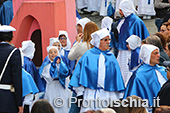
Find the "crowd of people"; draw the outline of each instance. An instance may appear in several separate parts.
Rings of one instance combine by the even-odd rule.
[[[32,61],[35,51],[35,43],[30,40],[26,40],[21,43],[22,47],[17,49],[11,42],[13,38],[13,32],[17,30],[13,26],[4,25],[0,26],[0,74],[0,113],[72,113],[157,113],[170,112],[170,96],[169,92],[170,86],[169,82],[170,76],[170,19],[167,19],[169,14],[159,17],[156,21],[160,21],[159,26],[160,30],[154,34],[149,34],[149,33],[143,21],[136,14],[135,1],[123,0],[116,3],[118,6],[117,8],[121,17],[118,23],[114,23],[112,18],[107,16],[101,20],[101,30],[97,24],[86,17],[77,20],[76,27],[78,33],[72,46],[68,34],[66,30],[58,30],[58,37],[49,37],[49,45],[46,49],[48,54],[40,67],[36,67]],[[96,8],[100,7],[100,2],[89,0],[76,0],[77,7],[81,9],[85,5],[89,11],[93,7],[93,11],[101,11]],[[155,13],[153,0],[149,0],[146,4],[141,4],[139,7],[138,13],[149,16]],[[129,105],[130,99],[139,100],[142,104],[144,99],[148,100],[148,106],[141,106],[135,107],[135,104]],[[56,104],[58,97],[64,102],[63,106],[58,107]],[[110,99],[115,100],[119,100],[120,106],[115,107]],[[88,107],[88,100],[105,100],[105,102],[100,105],[100,101],[92,101]],[[154,100],[157,96],[159,99],[159,105],[155,106]],[[147,13],[143,13],[145,6],[150,9]],[[106,2],[105,7],[108,3],[114,1],[101,0],[101,2]],[[157,14],[158,6],[160,5],[155,5]],[[127,104],[127,107],[121,106],[121,104]],[[170,6],[170,0],[169,1],[169,8]],[[164,0],[164,3],[168,1]]]

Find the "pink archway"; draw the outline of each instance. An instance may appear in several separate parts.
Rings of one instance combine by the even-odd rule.
[[[46,57],[47,53],[46,48],[49,44],[49,38],[54,36],[57,37],[58,35],[59,30],[64,30],[68,31],[69,36],[72,43],[75,40],[76,30],[74,26],[76,25],[76,19],[75,4],[75,0],[35,0],[37,1],[26,0],[21,3],[15,9],[16,3],[19,1],[14,0],[14,17],[11,23],[11,25],[15,27],[16,28],[16,32],[14,32],[14,38],[13,42],[16,47],[20,47],[23,40],[26,40],[31,38],[31,34],[37,29],[41,29],[42,49],[43,59]]]

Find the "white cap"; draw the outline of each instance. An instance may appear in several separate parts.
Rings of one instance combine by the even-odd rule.
[[[126,41],[128,44],[131,50],[135,50],[136,48],[141,46],[141,39],[136,35],[131,35]]]
[[[150,60],[151,54],[154,50],[158,49],[159,51],[159,48],[153,45],[149,44],[143,44],[141,47],[139,55],[139,59],[141,59],[144,63],[149,64],[150,64]]]
[[[113,22],[113,19],[107,16],[103,18],[101,24],[101,28],[108,28],[109,31],[111,31],[111,26]]]
[[[48,54],[51,49],[56,49],[58,53],[58,48],[55,46],[48,46],[47,49]]]
[[[14,27],[6,25],[2,25],[1,27],[0,25],[0,32],[9,32],[16,31],[16,29]]]
[[[110,36],[109,31],[108,32],[107,28],[103,28],[103,29],[97,31],[91,34],[92,40],[90,42],[91,44],[98,48],[99,48],[100,44],[100,40],[106,37],[107,36],[111,37]]]
[[[62,36],[60,35],[65,35],[67,38],[67,46],[65,47],[63,47],[63,49],[68,50],[72,49],[71,48],[71,43],[69,39],[67,31],[61,30],[59,32],[59,36],[58,37]]]
[[[51,46],[56,42],[60,43],[61,42],[57,39],[59,38],[52,37],[51,39],[50,37],[50,42],[49,46]]]
[[[119,9],[121,9],[125,17],[126,17],[133,13],[136,13],[136,10],[133,4],[130,0],[123,0],[120,2]]]
[[[28,41],[23,41],[22,44],[22,48],[21,48],[23,55],[31,59],[33,59],[35,50],[35,44],[30,40],[26,40]]]
[[[87,23],[90,22],[90,19],[89,19],[86,17],[81,19],[77,22],[77,26],[79,23],[82,27],[82,31],[84,31],[84,28]]]

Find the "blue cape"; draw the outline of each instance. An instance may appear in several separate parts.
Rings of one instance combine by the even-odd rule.
[[[153,66],[143,63],[133,74],[130,79],[128,83],[127,87],[125,91],[124,98],[127,98],[128,96],[135,95],[141,97],[143,99],[148,99],[150,107],[151,106],[153,105],[153,98],[154,98],[155,96],[156,98],[158,93],[161,88],[161,86],[158,80],[155,69],[159,71],[164,77],[166,80],[167,78],[167,72],[166,72],[164,67],[160,66],[157,65]]]
[[[12,0],[7,0],[9,1],[5,1],[0,8],[0,21],[1,25],[9,25],[11,22],[13,18],[13,7]]]
[[[28,94],[32,93],[33,94],[40,92],[39,91],[31,75],[27,72],[26,72],[24,68],[22,68],[22,83],[23,93],[23,97],[27,95]]]
[[[128,50],[126,40],[129,36],[134,35],[132,34],[139,36],[141,39],[142,40],[148,37],[149,35],[149,33],[144,23],[139,17],[132,13],[132,14],[127,17],[125,17],[125,20],[120,29],[119,38],[118,45],[118,49],[121,50]]]
[[[70,73],[71,74],[72,73],[75,67],[76,61],[77,60],[70,60],[68,59],[68,55],[70,51],[68,50],[64,50],[64,57],[66,58],[66,62],[68,69],[69,67]]]
[[[45,90],[44,85],[43,87],[42,79],[41,79],[39,74],[38,71],[38,70],[34,64],[29,58],[24,56],[24,64],[23,68],[31,75],[35,82],[40,92]]]
[[[51,63],[50,72],[51,77],[54,78],[59,78],[59,81],[64,88],[65,88],[65,79],[68,75],[69,77],[69,70],[62,60],[58,55],[57,57],[55,57],[54,61]],[[59,71],[58,71],[56,66],[56,62],[59,57],[60,59],[60,64]]]
[[[129,70],[133,70],[136,66],[138,66],[140,62],[139,61],[139,57],[140,47],[136,48],[136,49],[131,51],[131,59],[129,63],[128,61]]]
[[[105,59],[106,69],[105,73],[105,77],[104,90],[107,91],[124,91],[125,87],[124,88],[124,83],[122,77],[118,63],[114,55],[109,51],[102,51],[99,49],[95,47],[86,52],[82,57],[77,64],[77,65],[74,71],[69,85],[70,85],[72,89],[72,87],[80,87],[81,85],[88,88],[97,90],[98,76],[98,65],[99,55],[102,53],[104,55]]]

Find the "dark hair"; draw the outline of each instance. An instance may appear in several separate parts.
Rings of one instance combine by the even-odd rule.
[[[67,38],[64,34],[63,34],[59,36],[59,41],[61,37],[64,36]]]
[[[158,36],[154,35],[151,35],[146,38],[146,43],[149,44],[154,45],[160,49],[162,49],[163,48],[161,42],[160,38]]]
[[[33,106],[31,110],[31,113],[55,113],[54,110],[48,101],[44,99],[39,99],[41,100],[36,101]]]
[[[12,40],[13,36],[13,32],[0,32],[0,41],[5,41],[10,42]]]

